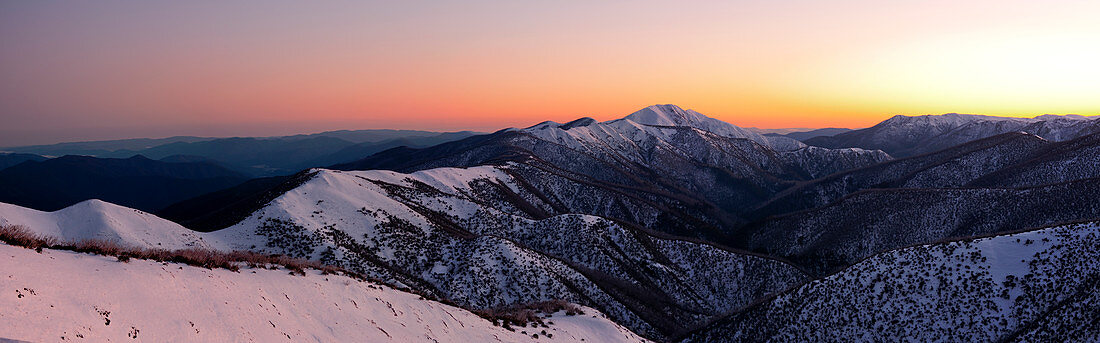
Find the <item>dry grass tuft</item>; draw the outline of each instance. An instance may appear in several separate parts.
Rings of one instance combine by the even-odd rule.
[[[324,274],[340,274],[359,279],[364,277],[336,266],[324,265],[319,262],[282,255],[267,255],[249,251],[240,251],[224,252],[210,249],[192,248],[175,250],[139,248],[122,245],[114,241],[95,239],[69,243],[59,242],[56,238],[36,235],[22,225],[1,225],[0,230],[0,240],[8,244],[33,249],[39,252],[44,248],[62,250],[116,257],[119,261],[127,262],[131,259],[138,259],[180,263],[211,269],[218,268],[239,271],[242,264],[252,268],[264,268],[275,269],[282,267],[290,271],[290,274],[305,275],[306,268],[319,270]]]
[[[0,228],[0,240],[8,244],[33,249],[40,252],[42,248],[52,246],[57,244],[57,238],[47,237],[33,233],[24,226],[20,225],[2,225]]]
[[[118,256],[125,252],[129,252],[133,248],[125,247],[113,241],[98,239],[89,239],[70,244],[72,245],[71,251],[86,253],[90,253],[109,256]]]
[[[506,329],[515,331],[512,326],[526,327],[530,323],[535,327],[540,326],[546,327],[544,320],[547,315],[560,311],[564,311],[567,316],[584,314],[583,310],[579,307],[564,300],[558,299],[553,300],[524,304],[520,304],[504,307],[475,311],[476,314],[491,321],[496,325],[500,325]]]

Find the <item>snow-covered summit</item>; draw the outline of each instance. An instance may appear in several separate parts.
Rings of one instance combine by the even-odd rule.
[[[764,137],[752,131],[709,117],[690,109],[686,110],[671,104],[663,104],[650,106],[635,112],[619,120],[628,120],[639,124],[659,126],[682,126],[691,127],[710,132],[724,137],[749,139],[764,144],[768,142]]]
[[[563,124],[551,121],[547,121],[519,130],[542,139],[574,148],[590,149],[595,146],[603,148],[621,146],[634,146],[650,144],[655,140],[666,141],[679,129],[690,128],[721,137],[750,140],[778,151],[787,151],[802,148],[802,144],[785,139],[773,139],[752,131],[709,117],[690,109],[686,110],[672,104],[663,104],[646,107],[622,118],[602,122],[586,117]]]
[[[631,114],[623,118],[629,120],[642,124],[668,126],[691,126],[691,124],[698,123],[711,119],[693,110],[685,110],[676,105],[670,104],[659,104],[646,107]]]

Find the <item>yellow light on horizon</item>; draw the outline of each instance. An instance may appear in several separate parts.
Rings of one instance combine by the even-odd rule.
[[[1100,114],[1100,38],[1096,35],[1055,32],[972,32],[884,47],[858,55],[833,60],[828,64],[815,66],[819,70],[810,77],[794,77],[790,87],[806,87],[820,102],[840,102],[861,107],[901,111],[909,113],[923,111],[927,114],[953,112],[1016,116],[1032,116],[1045,113],[1068,114]]]

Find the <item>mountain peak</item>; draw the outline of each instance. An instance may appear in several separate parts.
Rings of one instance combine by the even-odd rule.
[[[623,118],[640,124],[666,126],[692,126],[691,124],[699,123],[709,118],[693,110],[685,110],[676,105],[670,104],[659,104],[646,107]]]
[[[762,144],[771,146],[771,141],[759,134],[726,122],[706,116],[696,111],[688,109],[686,110],[676,105],[668,104],[659,104],[647,107],[633,113],[621,119],[638,124],[654,126],[672,126],[691,127],[718,135],[726,137],[752,140]]]

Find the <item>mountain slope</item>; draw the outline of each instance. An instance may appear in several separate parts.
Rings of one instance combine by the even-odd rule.
[[[516,342],[536,340],[532,335],[568,342],[641,342],[645,340],[608,320],[596,310],[584,309],[585,315],[568,316],[563,312],[554,313],[544,328],[516,327],[515,331],[506,330],[468,311],[380,285],[337,275],[324,275],[309,269],[304,276],[288,275],[285,271],[245,268],[238,272],[140,260],[121,263],[114,258],[46,249],[42,252],[0,244],[0,261],[6,266],[0,287],[17,294],[0,298],[0,327],[4,328],[0,338],[33,341],[83,340],[100,341],[312,341],[325,342],[346,341],[393,342],[435,341]]]
[[[385,171],[348,172],[317,170],[308,181],[280,196],[238,224],[206,235],[207,242],[226,242],[222,249],[249,249],[317,259],[445,298],[472,309],[559,298],[595,307],[629,328],[657,338],[671,335],[802,280],[805,276],[796,268],[782,262],[699,243],[663,238],[615,221],[588,215],[546,215],[552,206],[518,183],[511,164],[502,167],[442,168],[407,174]]]
[[[82,156],[65,156],[39,162],[27,162],[0,171],[0,201],[47,211],[57,210],[88,199],[98,199],[151,212],[178,201],[216,190],[235,185],[247,180],[246,176],[217,165],[203,162],[183,163],[171,163],[153,160],[140,156],[124,159],[106,159]]]
[[[1094,162],[1097,143],[1096,134],[1064,142],[1050,142],[1033,135],[1022,133],[1008,133],[975,141],[937,152],[896,160],[832,175],[785,190],[751,213],[756,222],[737,229],[728,245],[788,258],[819,274],[840,268],[882,250],[953,237],[992,233],[1051,225],[1056,223],[1100,218],[1100,212],[1089,200],[1097,192],[1095,176],[1100,176]]]
[[[1025,187],[1045,184],[1100,177],[1100,133],[1095,133],[1071,140],[1050,145],[1032,154],[1028,160],[1007,167],[967,183],[968,187]]]
[[[818,274],[827,273],[883,251],[913,244],[937,241],[953,237],[964,237],[1048,226],[1057,223],[1100,219],[1100,204],[1092,200],[1100,191],[1100,179],[1087,179],[1038,187],[1013,189],[883,189],[857,192],[827,206],[776,217],[747,226],[740,231],[745,240],[733,245],[739,247],[791,259]]]
[[[1042,138],[1024,133],[1006,133],[931,153],[886,162],[830,175],[797,185],[781,192],[753,211],[751,217],[757,219],[826,205],[854,192],[866,189],[907,188],[945,188],[962,187],[987,175],[1030,159],[1051,144]]]
[[[1100,264],[1100,250],[1100,224],[1088,223],[1061,226],[1023,233],[911,247],[877,255],[824,279],[811,282],[781,295],[760,302],[696,332],[685,341],[693,342],[880,341],[904,337],[915,341],[1020,342],[1085,342],[1100,339]]]
[[[832,148],[854,147],[883,150],[895,157],[906,157],[935,151],[971,141],[1004,133],[1020,131],[1034,134],[1052,141],[1063,141],[1100,131],[1100,118],[1076,116],[1056,116],[1046,115],[1033,118],[1014,118],[958,114],[952,113],[935,116],[895,116],[872,127],[839,134],[832,136],[824,136],[807,139],[806,143],[811,145]]]
[[[217,230],[230,226],[242,220],[255,211],[261,208],[276,197],[298,186],[310,173],[308,171],[286,176],[276,176],[252,179],[238,185],[180,201],[157,211],[156,215],[175,222],[195,231],[206,232]]]

